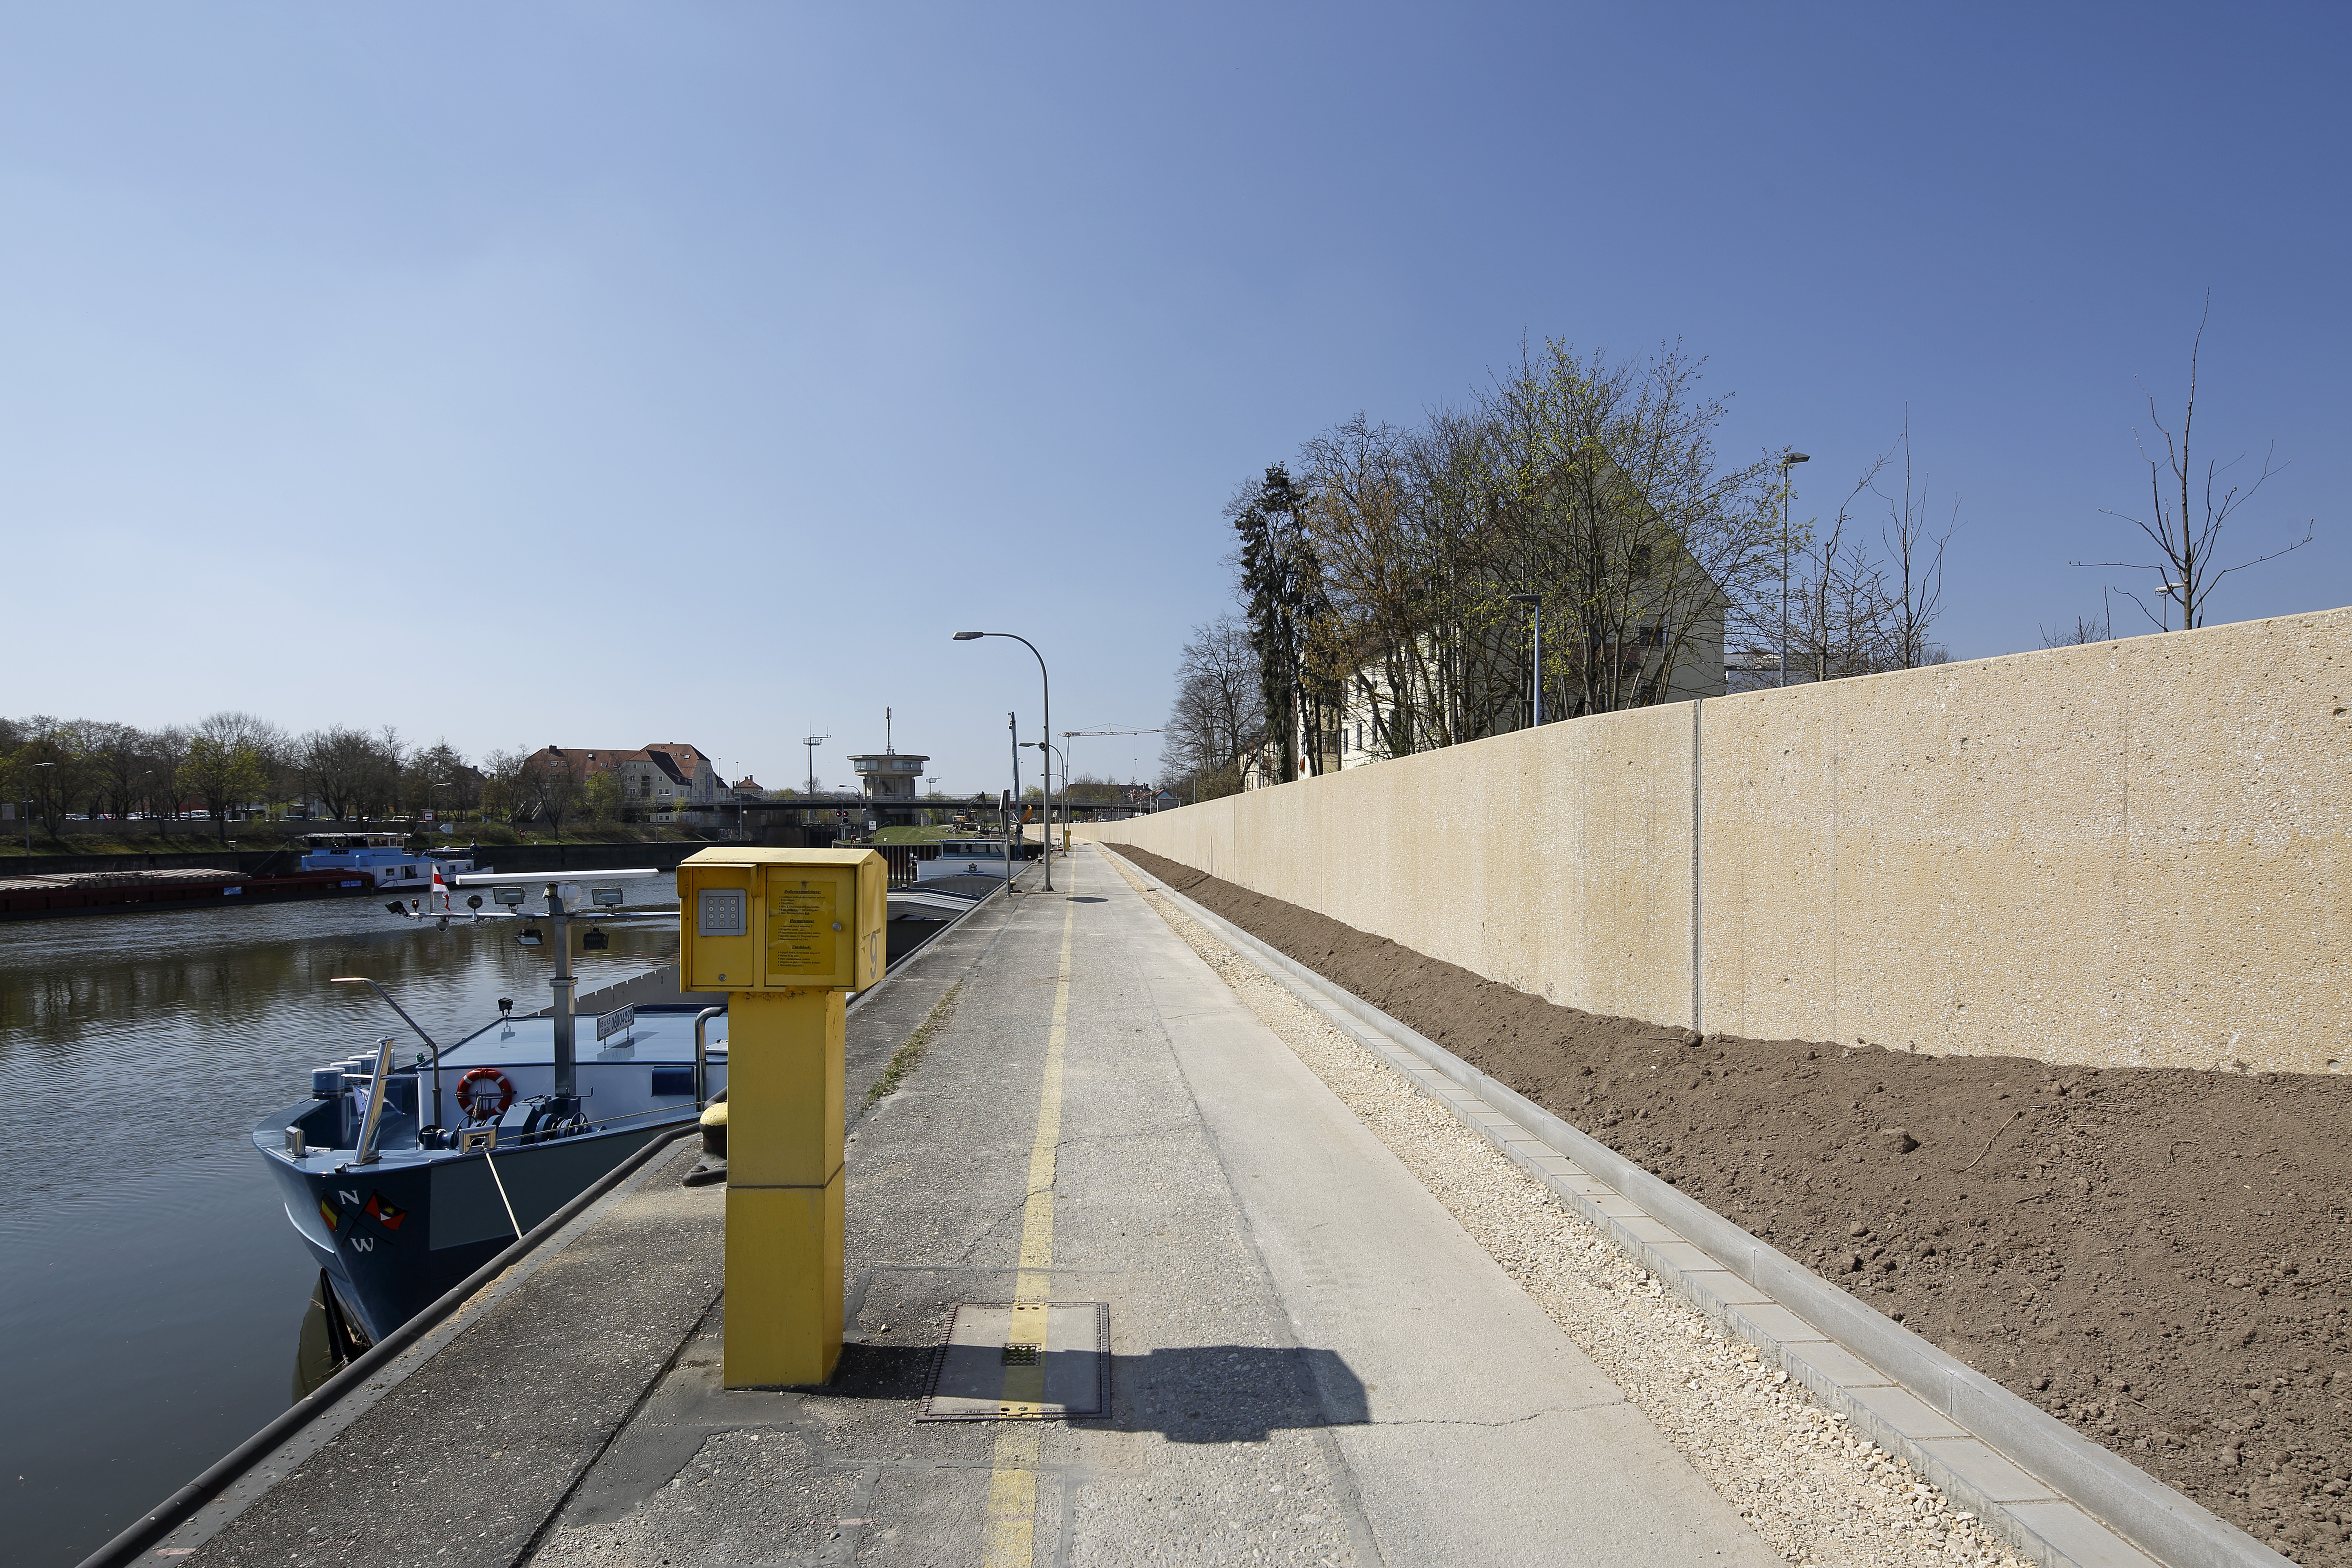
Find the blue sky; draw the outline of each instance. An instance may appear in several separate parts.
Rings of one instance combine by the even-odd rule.
[[[1812,454],[1797,506],[1831,505],[1905,419],[1937,493],[1961,500],[1943,634],[1958,658],[2012,652],[2098,603],[2103,575],[2065,563],[2116,556],[2146,482],[2133,447],[2147,388],[2177,410],[2200,304],[2211,289],[2200,428],[2214,453],[2289,460],[2239,524],[2249,553],[2319,527],[2306,551],[2222,587],[2217,621],[2352,603],[2347,446],[2346,14],[2327,7],[835,7],[545,5],[17,7],[0,16],[0,521],[13,650],[0,709],[162,722],[244,706],[289,724],[381,723],[466,748],[688,741],[772,784],[802,776],[801,735],[830,732],[819,773],[880,742],[884,706],[948,789],[1001,786],[1007,708],[1034,734],[1035,670],[1017,644],[950,642],[964,625],[1027,634],[1054,664],[1055,730],[1158,725],[1184,632],[1228,604],[1221,505],[1241,479],[1357,410],[1403,422],[1481,384],[1528,334],[1633,353],[1680,337],[1732,401],[1727,456],[1791,445]],[[1150,769],[1150,739],[1079,742],[1080,771]]]

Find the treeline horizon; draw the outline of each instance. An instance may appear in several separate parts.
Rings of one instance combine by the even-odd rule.
[[[1791,505],[1793,479],[1811,458],[1787,447],[1727,460],[1716,448],[1727,402],[1701,389],[1702,361],[1675,344],[1619,360],[1547,338],[1465,398],[1400,426],[1358,415],[1326,429],[1242,485],[1223,510],[1233,532],[1234,609],[1195,627],[1180,658],[1161,773],[1171,787],[1200,799],[1374,758],[1399,757],[1545,722],[1784,681],[1822,681],[1940,664],[1945,558],[1960,523],[1958,498],[1938,500],[1915,459],[1907,412],[1886,447],[1864,464],[1832,516],[1798,519]],[[2138,461],[2147,479],[2135,509],[2107,511],[2145,561],[2068,563],[2155,574],[2154,594],[2107,584],[2097,614],[2040,634],[2043,647],[2113,641],[2119,598],[2155,631],[2201,626],[2223,579],[2309,544],[2316,525],[2233,564],[2221,551],[2225,531],[2278,466],[2233,481],[2234,458],[2190,460],[2202,321],[2189,353],[2189,399],[2174,423],[2149,400]]]
[[[1398,757],[1549,721],[1653,704],[1725,679],[1717,660],[1780,664],[1811,680],[1913,667],[1946,657],[1929,635],[1941,609],[1942,554],[1958,519],[1930,525],[1926,479],[1911,472],[1907,428],[1854,484],[1834,522],[1818,529],[1785,515],[1790,472],[1804,458],[1782,449],[1729,461],[1716,447],[1728,405],[1701,387],[1703,362],[1677,345],[1622,360],[1546,339],[1468,398],[1400,426],[1358,415],[1323,431],[1239,488],[1223,514],[1234,531],[1234,611],[1195,628],[1180,664],[1165,772],[1210,795],[1240,788],[1253,772],[1275,783],[1338,767],[1343,754]],[[1864,539],[1864,513],[1883,514],[1875,543]]]
[[[393,725],[372,731],[337,724],[296,733],[250,712],[226,709],[189,724],[148,729],[106,720],[0,717],[0,797],[25,807],[56,837],[58,822],[68,816],[178,816],[192,806],[205,810],[225,836],[227,816],[253,807],[316,803],[331,819],[361,820],[480,814],[515,826],[544,821],[559,830],[566,820],[622,821],[644,816],[646,804],[624,800],[619,775],[606,769],[584,778],[567,763],[550,766],[533,747],[492,751],[475,763],[442,738],[428,745],[405,742]],[[1118,785],[1084,774],[1068,786],[1073,796],[1114,799]],[[803,790],[788,787],[763,791],[766,799],[801,798]]]

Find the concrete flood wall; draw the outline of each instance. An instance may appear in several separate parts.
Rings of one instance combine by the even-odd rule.
[[[1078,837],[1133,844],[1567,1005],[1754,1037],[1868,1043],[1939,1052],[2023,1054],[2067,1063],[2331,1071],[2351,1065],[2352,610],[2338,610],[1596,716],[1118,823],[1079,826]]]

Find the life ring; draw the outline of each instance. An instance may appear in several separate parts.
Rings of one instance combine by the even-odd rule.
[[[491,1067],[478,1067],[467,1071],[460,1080],[456,1092],[458,1106],[469,1121],[487,1121],[504,1115],[517,1098],[514,1086],[499,1068]],[[489,1105],[489,1090],[481,1088],[487,1084],[496,1091],[495,1106]]]

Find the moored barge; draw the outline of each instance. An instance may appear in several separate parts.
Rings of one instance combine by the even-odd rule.
[[[191,868],[0,878],[0,920],[224,907],[340,896],[373,890],[373,879],[366,872],[318,870],[251,877],[230,869]]]

